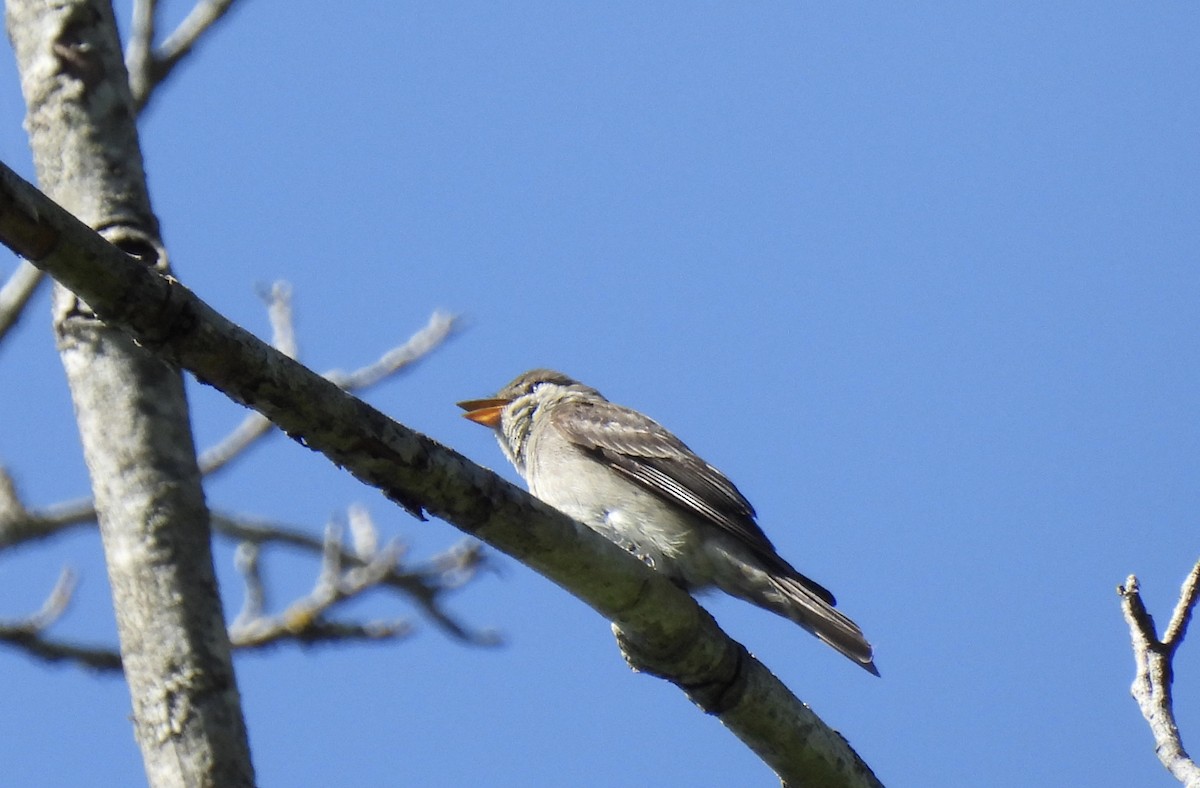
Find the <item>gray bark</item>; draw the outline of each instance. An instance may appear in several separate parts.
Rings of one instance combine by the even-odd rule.
[[[1130,630],[1136,670],[1131,692],[1149,726],[1155,742],[1155,751],[1164,767],[1186,788],[1200,788],[1200,767],[1185,750],[1177,722],[1173,704],[1174,656],[1185,636],[1200,594],[1200,561],[1197,561],[1184,582],[1177,605],[1161,638],[1141,596],[1138,579],[1131,575],[1118,590],[1124,615]]]
[[[73,400],[96,503],[117,621],[123,665],[132,700],[134,727],[151,786],[253,785],[254,776],[212,563],[208,514],[201,485],[180,372],[136,346],[127,336],[101,322],[74,293],[58,286],[54,301],[54,328]],[[7,0],[7,27],[16,52],[27,108],[26,124],[42,189],[83,222],[102,231],[110,241],[163,273],[168,272],[146,186],[132,100],[110,3],[97,0]]]

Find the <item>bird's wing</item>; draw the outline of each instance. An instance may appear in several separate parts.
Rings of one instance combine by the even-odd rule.
[[[831,606],[836,604],[834,596],[822,586],[799,573],[779,555],[771,542],[755,521],[755,511],[750,503],[724,474],[700,458],[675,436],[653,420],[636,411],[605,401],[595,402],[573,402],[553,409],[549,415],[551,424],[572,443],[594,454],[610,467],[668,501],[702,518],[735,537],[761,559],[768,568],[800,581],[814,594]]]

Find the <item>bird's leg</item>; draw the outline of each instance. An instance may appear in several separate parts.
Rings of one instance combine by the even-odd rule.
[[[624,541],[620,544],[625,550],[633,555],[646,565],[652,569],[657,569],[654,557],[641,549],[635,542],[629,541]]]

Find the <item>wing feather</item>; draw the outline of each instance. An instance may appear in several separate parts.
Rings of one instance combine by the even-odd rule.
[[[830,606],[837,603],[828,590],[798,572],[782,558],[755,520],[756,513],[750,503],[724,474],[704,461],[675,436],[656,422],[640,413],[607,401],[577,401],[554,409],[549,415],[553,426],[574,444],[593,453],[611,468],[656,494],[732,535],[753,552],[771,570],[794,579]]]

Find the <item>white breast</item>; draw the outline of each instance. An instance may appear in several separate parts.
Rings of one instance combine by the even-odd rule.
[[[637,555],[651,565],[690,587],[700,587],[712,582],[712,574],[700,545],[701,530],[691,517],[598,461],[561,436],[552,425],[544,429],[535,429],[530,438],[524,475],[532,494]],[[690,555],[690,559],[679,563],[679,559]]]

